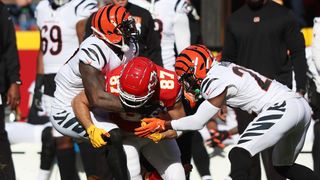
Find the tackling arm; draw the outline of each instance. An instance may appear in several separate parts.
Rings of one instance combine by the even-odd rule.
[[[72,107],[75,114],[80,123],[82,124],[85,129],[87,129],[89,126],[93,124],[92,120],[90,115],[89,104],[88,100],[84,92],[85,91],[81,91],[73,100],[72,103]]]
[[[82,76],[83,86],[84,84],[85,93],[88,99],[89,105],[89,107],[94,109],[97,108],[102,109],[108,111],[119,112],[123,112],[124,110],[123,106],[121,104],[120,100],[114,95],[110,93],[105,92],[105,85],[104,80],[105,82],[104,76],[102,73],[93,67],[80,62],[79,67],[80,72]]]
[[[166,128],[168,128],[176,130],[199,130],[204,127],[207,122],[217,113],[224,102],[227,90],[225,89],[221,94],[215,97],[210,99],[203,102],[202,102],[197,111],[194,115],[184,117],[177,120],[174,120],[170,122],[166,122],[165,124]]]

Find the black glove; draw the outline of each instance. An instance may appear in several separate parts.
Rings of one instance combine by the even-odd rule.
[[[43,93],[41,91],[42,86],[44,82],[44,75],[42,74],[37,74],[36,77],[35,86],[34,91],[32,104],[38,111],[42,111],[42,97]]]

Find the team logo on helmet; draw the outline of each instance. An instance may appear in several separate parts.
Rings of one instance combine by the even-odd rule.
[[[202,45],[191,45],[183,50],[178,56],[176,59],[175,68],[176,72],[179,77],[179,81],[183,84],[184,88],[184,90],[200,98],[200,86],[207,73],[213,64],[214,58],[212,54],[209,49]]]
[[[148,59],[143,57],[135,57],[125,65],[119,78],[119,83],[118,88],[121,102],[127,106],[133,108],[138,108],[142,106],[151,98],[154,93],[158,83],[158,79],[156,71],[156,67],[154,63]]]
[[[108,5],[101,7],[94,15],[91,22],[93,30],[98,38],[105,40],[109,43],[126,51],[128,50],[128,42],[136,42],[137,38],[139,34],[136,28],[134,18],[127,12],[125,8],[115,4],[108,4]]]

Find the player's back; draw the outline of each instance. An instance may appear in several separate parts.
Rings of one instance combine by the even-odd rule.
[[[78,0],[73,0],[67,3],[56,9],[53,9],[49,1],[47,0],[41,0],[36,9],[35,13],[37,20],[37,24],[41,32],[41,46],[43,54],[44,64],[44,73],[47,74],[52,73],[56,73],[58,70],[64,63],[74,52],[79,46],[79,42],[77,36],[76,27],[76,23],[80,20],[88,17],[89,15],[97,10],[97,2],[94,0],[88,0],[84,1]]]
[[[253,112],[258,113],[264,108],[270,105],[283,100],[293,97],[297,96],[295,92],[291,91],[290,89],[276,81],[267,78],[254,71],[232,63],[223,62],[218,65],[214,65],[210,70],[201,85],[201,91],[202,95],[205,99],[209,99],[215,97],[223,92],[226,87],[228,88],[226,98],[226,103],[231,106],[240,108],[249,112]]]

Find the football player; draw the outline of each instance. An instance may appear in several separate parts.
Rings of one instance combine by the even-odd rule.
[[[190,45],[191,36],[190,33],[189,22],[186,9],[187,3],[185,0],[129,0],[130,3],[137,5],[150,11],[150,12],[154,19],[155,23],[155,30],[159,32],[161,36],[161,52],[163,64],[163,68],[174,71],[175,57],[176,56],[175,49],[179,53],[185,48]]]
[[[107,5],[100,8],[95,14],[92,20],[93,35],[84,40],[77,51],[73,55],[60,69],[55,77],[56,89],[54,93],[55,98],[52,107],[52,117],[51,121],[54,127],[62,134],[77,138],[85,139],[100,130],[95,126],[91,126],[86,129],[77,121],[71,106],[72,99],[80,92],[84,90],[88,98],[93,113],[91,117],[100,121],[107,118],[97,112],[110,111],[124,111],[120,100],[111,94],[105,92],[104,81],[104,74],[109,71],[114,69],[132,59],[138,51],[136,43],[137,33],[134,20],[126,9],[117,5]],[[105,123],[105,128],[108,132],[110,143],[106,155],[110,168],[115,179],[128,179],[126,163],[126,157],[123,148],[120,130],[110,123]]]
[[[127,108],[131,108],[132,112],[123,112],[119,113],[109,112],[107,121],[111,123],[113,122],[124,131],[124,139],[123,143],[127,156],[127,165],[130,173],[131,179],[141,179],[140,170],[139,155],[140,151],[146,158],[157,170],[163,179],[184,179],[185,175],[183,167],[180,161],[180,152],[175,140],[166,140],[159,142],[164,137],[172,137],[176,136],[175,131],[168,131],[161,133],[156,133],[149,136],[150,139],[138,137],[134,135],[134,129],[140,126],[142,117],[151,114],[142,110],[139,114],[133,111],[141,107],[155,106],[160,107],[152,113],[152,116],[160,116],[164,117],[168,115],[170,119],[174,119],[185,116],[185,113],[181,101],[181,87],[174,72],[165,69],[155,64],[149,59],[142,57],[136,57],[124,65],[118,67],[106,75],[106,91],[115,94]],[[88,101],[84,93],[80,93],[73,101],[72,105],[77,118],[85,127],[89,127],[93,124],[103,128],[103,123],[90,118]],[[93,146],[98,147],[105,145],[105,141],[101,136],[105,132],[103,131],[95,137],[89,137]],[[160,143],[153,143],[152,140],[154,141]]]
[[[232,63],[225,62],[209,64],[210,55],[204,52],[208,51],[206,47],[201,45],[192,45],[181,52],[176,60],[176,71],[185,89],[194,95],[194,99],[202,97],[205,99],[200,106],[195,114],[190,116],[170,121],[166,121],[155,118],[150,118],[143,121],[149,124],[136,129],[136,134],[143,137],[155,131],[164,131],[168,129],[181,130],[194,130],[201,129],[211,117],[215,115],[224,103],[230,106],[243,109],[251,113],[257,114],[257,116],[248,126],[240,138],[236,146],[230,151],[229,156],[231,163],[231,178],[236,180],[241,179],[248,179],[248,171],[251,157],[269,147],[274,146],[273,157],[273,164],[276,170],[283,176],[290,179],[319,179],[319,177],[311,170],[304,166],[294,163],[303,146],[307,130],[309,126],[311,118],[311,110],[306,100],[302,97],[275,80],[271,80],[252,70],[237,65]]]
[[[49,116],[51,112],[51,106],[53,99],[55,88],[54,78],[59,69],[74,52],[79,46],[77,35],[76,23],[81,20],[87,17],[92,13],[97,11],[97,2],[94,0],[80,1],[82,0],[41,0],[36,8],[35,14],[38,27],[41,34],[41,43],[37,61],[37,72],[33,98],[32,108],[39,109]],[[52,138],[51,131],[52,128],[47,128],[42,137],[42,148],[39,179],[50,179],[50,170],[56,153],[57,157],[61,180],[62,179],[79,179],[75,163],[75,156],[72,139],[69,137],[63,136],[56,131],[52,131],[55,138]],[[36,124],[44,124],[48,122],[35,122],[35,119],[29,119],[29,123]],[[44,87],[44,95],[42,95],[42,87]],[[87,172],[89,176],[94,174]]]

